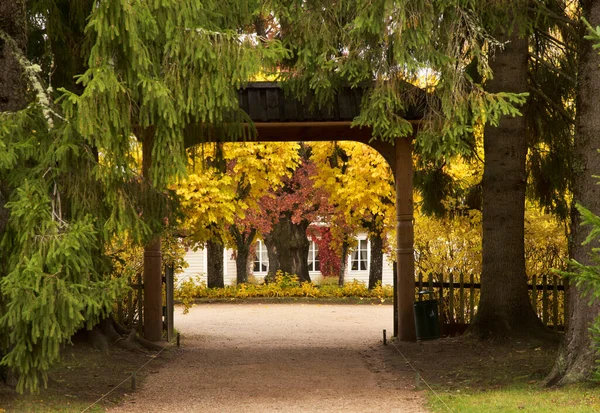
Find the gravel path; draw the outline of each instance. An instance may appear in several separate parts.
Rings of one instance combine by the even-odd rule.
[[[109,412],[220,412],[252,413],[283,412],[359,412],[424,413],[422,394],[411,389],[415,374],[390,368],[381,349],[382,330],[392,331],[392,306],[295,304],[214,304],[195,306],[187,316],[177,310],[175,323],[182,336],[182,350],[166,365],[149,375],[143,387]]]

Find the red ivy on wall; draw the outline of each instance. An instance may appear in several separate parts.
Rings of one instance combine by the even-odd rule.
[[[323,226],[310,226],[306,234],[311,237],[318,247],[319,252],[320,268],[322,275],[326,277],[338,277],[340,272],[341,258],[333,248],[332,241],[333,238],[329,227]]]

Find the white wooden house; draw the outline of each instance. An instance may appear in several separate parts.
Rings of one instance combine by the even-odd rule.
[[[347,267],[345,281],[350,282],[357,280],[368,284],[370,257],[370,242],[365,234],[359,234],[357,248],[349,253],[347,260]],[[185,254],[185,259],[188,264],[188,268],[184,269],[183,273],[178,275],[178,283],[191,277],[200,277],[200,281],[206,281],[207,265],[207,249],[199,249],[196,251],[190,250]],[[262,241],[258,240],[256,246],[256,252],[252,269],[252,273],[255,279],[260,282],[268,272],[268,259],[266,247]],[[317,243],[310,241],[308,261],[310,277],[314,284],[319,284],[322,279],[318,249]],[[234,250],[225,249],[223,258],[224,262],[224,284],[229,285],[235,285],[236,279],[236,264]],[[382,280],[383,285],[393,285],[393,265],[390,257],[384,254]]]

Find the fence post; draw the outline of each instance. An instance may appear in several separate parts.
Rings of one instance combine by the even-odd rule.
[[[143,312],[144,300],[144,293],[143,295],[144,290],[143,288],[142,273],[138,273],[137,276],[138,281],[137,282],[137,288],[138,320],[138,326],[140,334],[143,330],[144,322]]]
[[[473,272],[471,272],[470,277],[470,298],[469,296],[470,304],[470,310],[469,323],[472,323],[474,318],[474,306],[475,308],[474,301],[474,287],[475,281]]]
[[[454,301],[454,278],[452,270],[449,275],[449,322],[450,324],[454,324],[455,320]]]
[[[418,292],[422,291],[423,289],[423,276],[422,272],[419,272],[418,275]],[[422,294],[418,294],[418,301],[421,302],[422,300]]]
[[[548,283],[547,274],[543,274],[542,281],[542,289],[543,287],[542,296],[542,321],[545,327],[548,323]]]
[[[166,297],[166,312],[165,316],[167,337],[167,342],[169,342],[173,339],[174,331],[174,265],[170,265],[165,268]]]
[[[464,274],[461,270],[459,278],[460,280],[459,301],[459,322],[462,324],[466,323],[465,322],[465,313],[464,315],[465,310],[464,293]]]
[[[537,308],[537,278],[535,274],[534,274],[532,278],[532,292],[531,299],[532,307],[537,315],[538,315],[539,318],[539,314]]]
[[[444,321],[444,313],[443,309],[444,297],[443,293],[444,289],[444,280],[443,273],[439,274],[440,281],[439,286],[440,284],[439,295],[439,318],[441,326],[442,327],[443,327]],[[442,331],[442,329],[439,330]]]
[[[433,297],[434,287],[433,277],[431,273],[429,273],[428,276],[428,290],[432,293],[431,297]]]
[[[558,297],[558,277],[555,273],[553,276],[553,328],[556,332],[558,329],[558,306],[559,302]]]

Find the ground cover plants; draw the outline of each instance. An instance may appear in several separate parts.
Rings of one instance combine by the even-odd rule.
[[[369,290],[365,283],[357,281],[347,282],[341,287],[337,285],[337,278],[335,284],[327,280],[319,285],[309,282],[300,282],[297,276],[278,272],[273,282],[265,283],[245,283],[234,286],[227,286],[223,288],[208,288],[204,282],[199,281],[199,277],[188,279],[180,283],[175,292],[175,297],[183,306],[186,312],[197,299],[241,299],[264,298],[313,298],[317,299],[364,298],[371,299],[381,303],[391,302],[393,295],[393,286],[382,286],[380,282],[373,288]]]

